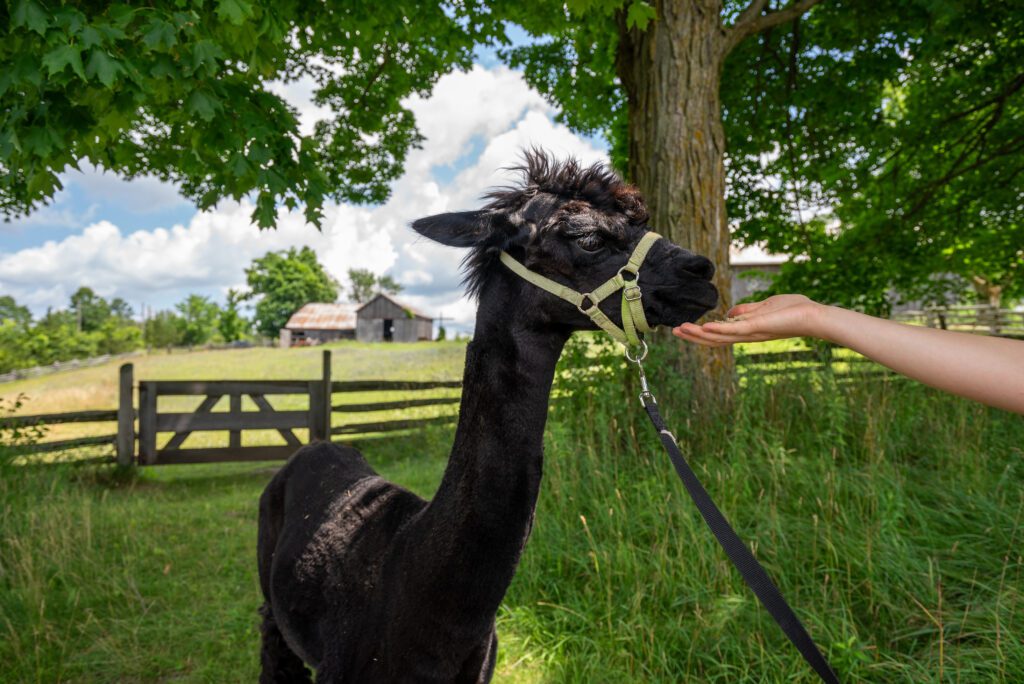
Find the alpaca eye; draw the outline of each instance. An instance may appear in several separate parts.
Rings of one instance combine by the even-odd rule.
[[[600,236],[596,233],[588,233],[577,238],[577,245],[582,249],[589,252],[596,252],[603,248],[604,244]]]

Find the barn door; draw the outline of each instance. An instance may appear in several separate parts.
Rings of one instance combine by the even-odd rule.
[[[393,319],[383,319],[383,340],[388,342],[393,341],[394,323]]]

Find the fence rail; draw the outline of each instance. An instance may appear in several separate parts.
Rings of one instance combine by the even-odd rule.
[[[323,376],[320,380],[298,381],[287,380],[249,381],[143,381],[139,383],[139,465],[147,465],[287,458],[302,443],[292,430],[305,428],[309,433],[309,440],[327,439],[330,433],[329,422],[330,352],[325,352]],[[271,429],[277,430],[285,442],[283,446],[242,447],[241,432],[250,429]],[[229,431],[229,445],[225,447],[182,448],[185,441],[193,432]],[[162,396],[205,396],[194,412],[159,412],[158,399]],[[275,409],[266,399],[266,395],[306,395],[309,400],[309,409],[284,411]],[[172,432],[174,436],[161,448],[157,448],[157,433]],[[247,395],[256,406],[257,411],[242,411],[242,399]],[[213,412],[214,407],[226,397],[229,405],[227,412]]]
[[[290,456],[303,442],[294,430],[308,430],[308,441],[339,436],[351,437],[418,429],[430,425],[451,424],[457,420],[457,412],[406,418],[391,416],[376,420],[370,413],[452,407],[460,402],[460,396],[443,393],[439,396],[364,398],[366,394],[461,389],[461,381],[366,380],[331,381],[331,352],[324,350],[321,378],[310,380],[163,380],[138,382],[139,398],[138,411],[133,404],[134,379],[132,363],[121,368],[118,409],[88,410],[58,414],[0,417],[0,429],[17,429],[66,423],[117,422],[117,433],[59,440],[15,447],[18,454],[44,453],[85,446],[115,445],[117,461],[124,465],[178,464],[229,461],[281,460]],[[736,362],[742,376],[800,373],[841,364],[850,370],[843,375],[861,377],[887,372],[866,358],[834,354],[831,348],[816,350],[738,354]],[[243,446],[241,437],[244,430],[276,430],[285,444],[261,446]],[[160,396],[203,396],[201,403],[191,411],[158,411]],[[228,432],[228,446],[184,447],[190,434],[207,431]],[[308,398],[308,409],[279,410],[271,404],[267,396],[301,395]],[[243,410],[243,397],[248,397],[257,410]],[[161,447],[157,448],[159,433],[172,435]],[[227,411],[213,410],[227,398]],[[365,416],[368,422],[349,422],[351,417]],[[360,397],[335,397],[340,394]]]
[[[456,414],[332,425],[333,416],[449,406],[459,403],[459,396],[440,396],[396,399],[388,397],[370,401],[334,401],[334,394],[389,392],[409,392],[462,388],[460,381],[357,380],[332,382],[331,375],[331,351],[324,351],[321,378],[309,380],[163,380],[138,382],[138,411],[133,404],[134,374],[132,363],[124,364],[120,370],[119,401],[118,409],[88,410],[55,414],[26,415],[0,418],[0,429],[14,430],[67,423],[117,422],[117,433],[19,445],[13,449],[20,454],[44,453],[85,446],[115,445],[117,463],[147,465],[285,459],[304,443],[294,431],[308,430],[308,440],[329,439],[333,435],[363,435],[413,429],[427,425],[452,423]],[[228,446],[185,448],[185,442],[194,432],[228,432]],[[281,445],[242,446],[242,432],[246,430],[276,430],[285,443]],[[169,396],[203,396],[201,403],[192,411],[160,411],[159,398]],[[282,411],[272,406],[267,396],[299,395],[308,398],[308,409]],[[242,410],[244,397],[248,397],[257,410]],[[158,435],[172,433],[165,443],[158,448]],[[227,398],[227,411],[214,410]]]
[[[444,389],[457,389],[462,387],[461,381],[445,381],[368,380],[364,381],[336,381],[332,383],[332,393],[391,392],[395,391],[410,392]],[[455,414],[418,418],[348,423],[331,427],[331,435],[362,435],[415,429],[431,425],[452,423],[458,418]],[[332,412],[342,414],[359,413],[439,406],[449,406],[460,402],[460,397],[441,396],[424,398],[373,401],[366,403],[348,403],[336,404],[331,407]]]
[[[14,428],[71,423],[94,422],[104,422],[117,420],[118,412],[115,408],[108,410],[87,410],[55,414],[47,414],[12,416],[0,418],[0,427],[7,428]]]
[[[984,305],[964,305],[960,306],[934,307],[904,312],[895,315],[893,319],[940,329],[1013,337],[1024,337],[1024,312]]]

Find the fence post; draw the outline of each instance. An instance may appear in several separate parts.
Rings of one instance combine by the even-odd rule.
[[[156,463],[156,420],[157,398],[155,382],[139,382],[140,405],[139,410],[139,465],[150,465]]]
[[[331,368],[332,354],[330,350],[324,350],[322,356],[322,400],[323,416],[321,420],[322,430],[321,440],[330,441],[331,437],[332,395],[332,385]]]
[[[240,393],[233,393],[229,395],[229,412],[236,415],[240,414],[242,409],[241,404],[242,397]],[[229,430],[229,446],[235,448],[241,448],[241,430]]]
[[[134,460],[135,436],[134,426],[135,414],[133,404],[133,364],[127,363],[120,366],[119,382],[118,428],[116,446],[117,463],[121,466],[131,466]]]

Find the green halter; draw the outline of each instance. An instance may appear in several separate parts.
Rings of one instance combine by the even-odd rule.
[[[599,327],[629,349],[641,347],[643,343],[638,334],[652,331],[644,316],[641,298],[642,294],[638,284],[639,270],[650,249],[661,236],[654,232],[647,232],[643,236],[625,265],[611,278],[590,293],[580,293],[532,271],[503,251],[500,256],[501,261],[511,270],[529,282],[573,304]],[[619,289],[623,289],[622,300],[622,311],[623,329],[616,326],[599,308],[599,303]],[[590,305],[584,307],[585,302]]]

